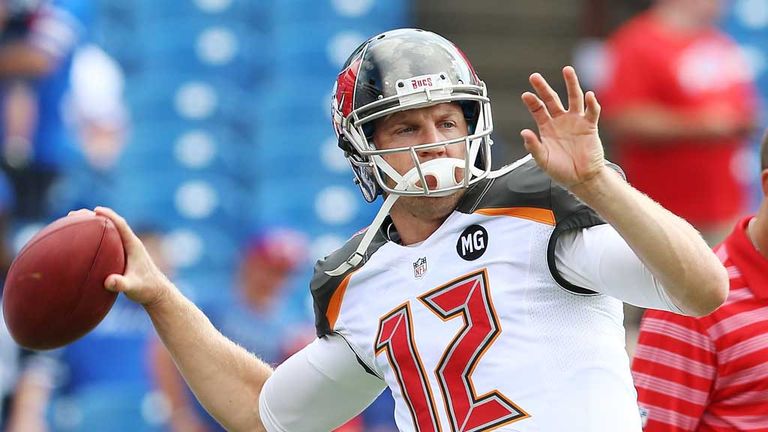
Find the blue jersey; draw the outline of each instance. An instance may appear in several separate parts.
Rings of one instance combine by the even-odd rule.
[[[27,38],[30,44],[47,54],[55,64],[54,69],[49,75],[40,78],[36,83],[36,89],[38,100],[38,112],[37,125],[32,140],[34,148],[34,164],[47,167],[59,167],[73,159],[79,150],[73,132],[67,129],[62,105],[69,87],[71,66],[73,54],[78,45],[88,38],[87,30],[93,19],[93,6],[89,0],[56,0],[42,8],[33,21]]]

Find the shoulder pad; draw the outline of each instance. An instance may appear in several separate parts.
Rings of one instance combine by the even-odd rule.
[[[310,286],[311,293],[313,298],[316,330],[319,337],[327,335],[333,332],[333,325],[338,314],[339,302],[343,291],[338,293],[336,298],[340,298],[334,303],[336,291],[345,289],[347,278],[366,263],[372,254],[388,241],[386,235],[380,230],[375,237],[366,251],[363,261],[357,266],[338,276],[330,276],[325,272],[335,269],[352,255],[360,243],[366,231],[365,229],[352,237],[342,247],[316,263]]]

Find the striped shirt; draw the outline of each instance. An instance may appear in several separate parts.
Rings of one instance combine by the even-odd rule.
[[[729,272],[730,290],[726,303],[710,315],[699,318],[677,315],[667,312],[648,310],[642,320],[637,349],[633,360],[632,369],[646,432],[662,431],[667,432],[694,431],[702,432],[723,431],[768,431],[768,260],[755,249],[746,234],[746,226],[751,218],[745,218],[736,227],[732,233],[715,251]]]

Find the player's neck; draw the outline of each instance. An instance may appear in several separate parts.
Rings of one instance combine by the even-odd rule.
[[[759,253],[768,259],[768,206],[763,202],[757,214],[749,223],[747,227],[747,233],[749,238]]]
[[[423,242],[433,234],[440,227],[447,217],[439,219],[426,219],[418,217],[400,209],[394,208],[390,212],[390,216],[399,236],[401,245],[406,246]]]

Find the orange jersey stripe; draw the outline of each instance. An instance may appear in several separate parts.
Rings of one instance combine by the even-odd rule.
[[[326,317],[329,323],[330,328],[333,330],[334,327],[339,315],[341,306],[345,292],[353,272],[347,275],[342,281],[331,297],[326,313]]]
[[[556,222],[554,214],[552,210],[548,209],[528,207],[512,207],[508,208],[489,208],[479,209],[474,212],[476,213],[488,216],[507,216],[521,218],[554,226]]]

